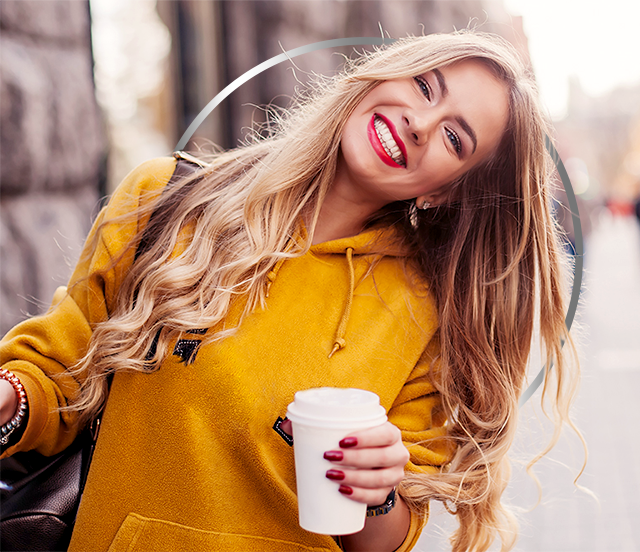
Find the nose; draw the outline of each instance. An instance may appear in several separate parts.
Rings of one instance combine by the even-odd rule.
[[[428,113],[422,110],[413,110],[407,110],[403,115],[403,120],[407,131],[412,141],[417,145],[422,145],[428,142],[429,136],[431,131],[434,126],[434,121],[432,116]]]

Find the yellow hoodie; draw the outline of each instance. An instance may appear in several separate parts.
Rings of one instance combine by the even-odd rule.
[[[431,359],[437,352],[437,314],[428,293],[418,294],[409,284],[400,258],[385,255],[369,275],[370,249],[379,231],[370,232],[313,246],[307,254],[284,262],[272,277],[266,307],[247,316],[236,334],[212,345],[200,345],[202,334],[185,334],[173,347],[173,352],[154,373],[118,373],[114,378],[70,547],[70,551],[265,551],[339,550],[332,537],[307,532],[298,526],[293,449],[273,426],[282,417],[297,390],[323,386],[363,388],[378,394],[391,422],[400,427],[412,457],[406,469],[433,474],[450,460],[452,451],[446,440],[440,397],[426,377]],[[95,276],[129,241],[144,221],[104,226],[97,246],[82,257],[67,288],[58,290],[48,314],[25,321],[7,334],[0,345],[0,362],[20,378],[28,392],[29,420],[21,440],[4,453],[35,449],[51,455],[66,447],[77,435],[76,415],[55,411],[77,392],[79,383],[64,371],[85,353],[94,326],[108,317],[124,273],[133,261],[133,251],[114,269],[101,276]],[[143,192],[162,191],[174,170],[176,159],[162,158],[141,165],[126,178],[94,225],[135,208]],[[409,533],[400,550],[411,550],[425,521],[414,515]],[[238,314],[232,309],[229,322]]]

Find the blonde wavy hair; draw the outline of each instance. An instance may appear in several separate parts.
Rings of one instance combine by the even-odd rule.
[[[446,205],[418,212],[412,201],[396,202],[384,208],[370,223],[396,225],[411,259],[429,282],[439,309],[441,351],[435,384],[442,395],[448,419],[448,434],[458,449],[448,468],[433,476],[408,473],[400,491],[410,507],[423,513],[430,499],[442,501],[457,516],[460,525],[451,538],[453,552],[486,551],[499,533],[504,551],[513,548],[517,532],[514,516],[500,502],[510,474],[507,452],[513,442],[534,330],[534,318],[539,311],[541,343],[551,370],[545,380],[543,398],[551,401],[556,431],[547,447],[534,461],[553,447],[564,422],[572,426],[568,413],[578,382],[578,363],[562,354],[562,342],[572,343],[565,326],[562,256],[558,230],[550,209],[551,162],[543,142],[550,129],[538,103],[534,80],[512,47],[498,36],[470,31],[406,38],[350,61],[338,76],[317,81],[287,112],[279,113],[267,139],[258,137],[240,148],[210,156],[206,168],[179,182],[130,216],[154,215],[146,231],[152,238],[126,275],[110,318],[96,327],[86,355],[76,369],[87,376],[73,408],[85,422],[98,412],[107,394],[107,374],[125,370],[152,371],[167,354],[169,342],[190,329],[215,328],[204,340],[222,339],[234,329],[223,325],[232,300],[244,300],[244,315],[264,303],[269,273],[279,260],[303,254],[310,245],[291,247],[291,238],[302,215],[312,237],[322,203],[335,175],[343,124],[364,96],[381,81],[411,77],[466,59],[480,60],[508,88],[509,123],[495,155],[454,182]],[[141,238],[139,234],[129,246],[136,249]],[[185,230],[191,236],[185,246],[182,237]],[[178,246],[184,249],[180,255],[172,255]]]

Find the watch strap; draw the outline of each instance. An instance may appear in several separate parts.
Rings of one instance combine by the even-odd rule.
[[[394,487],[387,497],[384,503],[376,506],[367,506],[367,517],[372,517],[384,515],[390,512],[394,507],[396,503],[396,490]]]

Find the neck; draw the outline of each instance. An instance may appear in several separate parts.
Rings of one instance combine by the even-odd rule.
[[[359,220],[355,220],[351,214],[332,207],[325,202],[322,206],[314,233],[312,245],[359,234],[362,230],[366,219]]]
[[[377,211],[383,207],[384,203],[369,201],[363,198],[361,194],[354,193],[354,188],[350,186],[345,186],[338,173],[322,204],[314,234],[312,245],[351,236],[361,233],[368,219]]]

